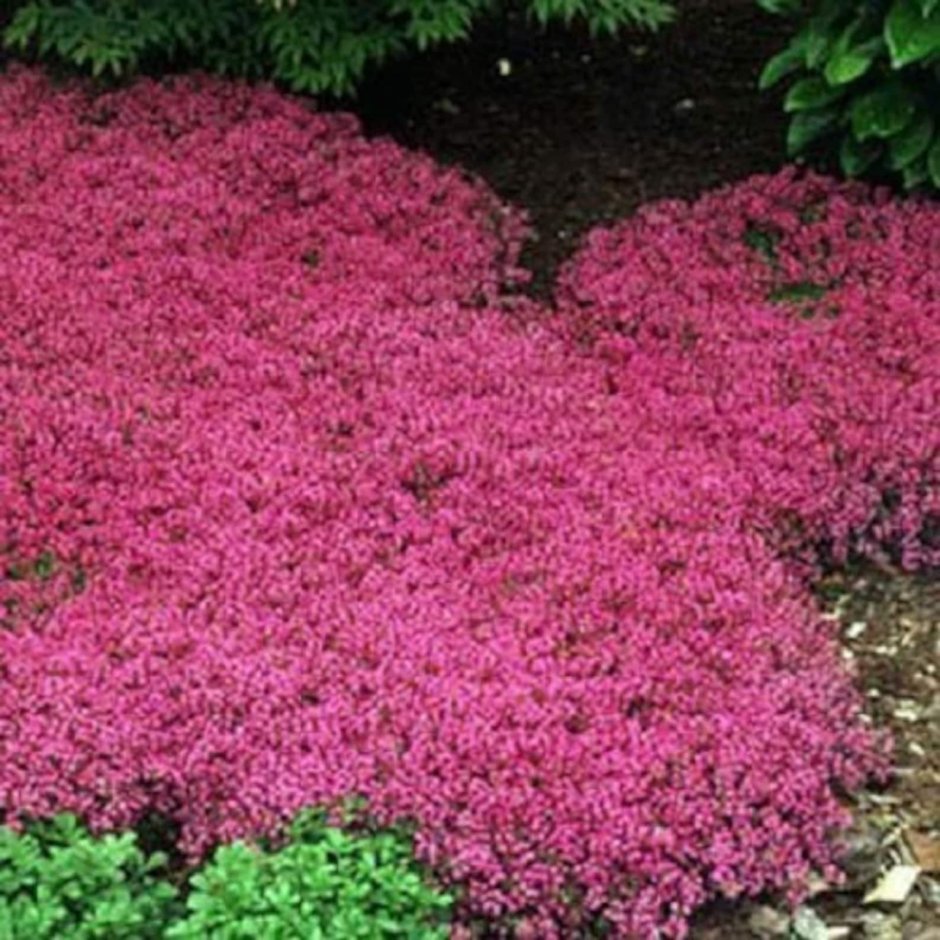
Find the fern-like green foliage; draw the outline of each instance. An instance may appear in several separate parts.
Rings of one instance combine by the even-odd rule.
[[[352,91],[368,65],[407,51],[466,38],[476,18],[499,7],[500,0],[27,0],[13,3],[13,15],[3,34],[6,46],[34,58],[63,62],[89,70],[92,74],[122,76],[144,68],[192,65],[231,75],[276,78],[294,91],[345,93]],[[627,23],[655,29],[671,17],[670,0],[526,0],[534,23],[582,20],[596,33],[612,33]]]
[[[940,0],[810,0],[807,6],[799,0],[757,0],[769,12],[795,17],[796,29],[789,45],[765,64],[760,83],[766,89],[786,79],[791,82],[783,106],[791,115],[788,144],[791,156],[817,146],[829,146],[838,156],[845,174],[856,177],[873,171],[895,174],[906,188],[940,188]]]

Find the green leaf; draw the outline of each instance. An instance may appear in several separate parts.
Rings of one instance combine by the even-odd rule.
[[[914,162],[903,168],[902,174],[904,187],[909,190],[914,188],[927,181],[929,174],[928,167],[926,161],[921,159]]]
[[[767,12],[776,15],[790,16],[799,14],[802,10],[802,6],[799,0],[757,0],[758,5]]]
[[[893,68],[898,69],[918,61],[923,60],[940,51],[940,10],[935,5],[926,15],[915,0],[894,0],[885,21],[885,36],[890,52]]]
[[[26,47],[31,39],[40,28],[42,10],[35,4],[28,4],[16,11],[4,34],[4,46],[9,47],[18,46],[22,49]]]
[[[873,138],[888,138],[904,129],[914,115],[915,109],[914,99],[906,87],[900,81],[891,81],[856,99],[852,105],[851,114],[852,129],[856,137],[861,141]]]
[[[798,37],[790,45],[767,61],[763,68],[758,81],[758,86],[761,91],[765,91],[778,83],[781,79],[803,67],[805,55],[805,41],[798,42]]]
[[[36,577],[43,581],[48,581],[55,572],[55,556],[48,549],[42,552],[36,560],[35,569],[36,573]]]
[[[844,93],[842,89],[830,87],[825,80],[816,76],[811,76],[800,80],[793,85],[786,97],[784,103],[784,110],[789,113],[814,109],[822,108],[833,103],[841,97]]]
[[[790,123],[787,136],[787,150],[789,155],[793,156],[799,153],[815,140],[834,129],[840,114],[839,110],[835,108],[829,108],[819,111],[806,111],[795,114]]]
[[[881,142],[859,142],[849,132],[843,138],[840,148],[840,164],[844,173],[850,177],[860,176],[877,160],[883,149]]]
[[[914,117],[902,131],[890,139],[890,163],[892,168],[898,170],[903,168],[924,154],[930,145],[934,135],[934,119],[929,113],[920,113]]]
[[[826,65],[824,72],[827,81],[833,85],[846,84],[864,75],[884,48],[884,41],[881,35],[858,45],[852,46],[848,29],[840,39]]]
[[[940,134],[935,139],[928,153],[927,160],[927,167],[930,178],[936,188],[940,189]]]
[[[842,31],[835,26],[845,13],[845,5],[844,0],[823,0],[819,10],[807,23],[807,37],[806,64],[809,69],[817,69],[828,58],[837,38],[837,33]]]

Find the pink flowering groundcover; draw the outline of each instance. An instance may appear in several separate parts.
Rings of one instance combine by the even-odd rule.
[[[72,809],[98,827],[125,827],[156,810],[180,825],[182,849],[195,860],[220,841],[274,832],[299,808],[361,795],[379,822],[414,821],[417,856],[461,891],[460,917],[513,926],[519,936],[572,936],[603,923],[619,936],[682,937],[694,909],[713,897],[799,889],[812,869],[834,878],[834,835],[848,816],[839,795],[887,768],[887,745],[862,722],[856,693],[806,587],[816,564],[863,552],[917,567],[940,561],[940,208],[793,171],[749,180],[692,203],[655,204],[622,224],[592,233],[562,273],[551,310],[518,296],[523,219],[480,184],[384,140],[366,141],[351,117],[323,114],[271,90],[198,78],[141,83],[103,97],[20,68],[0,77],[0,806],[8,821]]]

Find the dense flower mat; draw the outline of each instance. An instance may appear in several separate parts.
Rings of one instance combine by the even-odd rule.
[[[780,546],[790,549],[822,544],[839,560],[851,549],[876,554],[887,544],[908,568],[940,562],[940,269],[940,206],[921,203],[892,203],[887,195],[810,176],[799,181],[785,173],[717,191],[693,204],[668,202],[648,207],[627,223],[595,231],[561,276],[560,301],[578,331],[591,335],[614,373],[619,393],[644,400],[648,412],[638,418],[658,434],[672,434],[684,447],[701,446],[722,454],[727,493]]]
[[[882,748],[858,718],[856,696],[801,580],[807,549],[897,551],[910,565],[936,560],[940,322],[937,207],[895,203],[820,179],[758,178],[690,205],[666,204],[592,237],[562,277],[557,317],[500,293],[514,279],[522,222],[481,187],[387,142],[365,142],[349,118],[319,115],[272,92],[207,81],[148,83],[96,99],[21,70],[0,81],[0,545],[6,570],[0,588],[0,804],[10,816],[76,810],[98,826],[125,826],[150,809],[173,816],[193,857],[220,840],[273,830],[299,808],[361,794],[380,820],[415,819],[418,856],[466,890],[462,913],[508,919],[525,935],[567,935],[601,917],[623,934],[681,936],[690,912],[710,896],[798,886],[811,867],[829,871],[832,832],[845,818],[835,793],[883,766]]]

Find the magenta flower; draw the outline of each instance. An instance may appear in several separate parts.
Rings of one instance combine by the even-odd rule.
[[[481,185],[385,141],[365,141],[351,118],[321,114],[272,91],[200,78],[151,83],[92,99],[78,86],[55,88],[35,71],[11,70],[0,81],[0,549],[7,573],[0,585],[0,803],[10,819],[71,809],[100,827],[128,825],[150,809],[172,814],[194,859],[219,840],[274,831],[300,807],[362,794],[380,820],[415,819],[419,857],[467,889],[462,913],[517,917],[521,936],[565,936],[602,917],[622,936],[683,936],[690,913],[708,898],[799,888],[812,868],[833,874],[831,833],[847,819],[835,793],[886,767],[885,746],[859,719],[859,701],[807,593],[806,575],[820,553],[894,552],[910,566],[937,562],[940,371],[940,209],[811,176],[759,177],[690,204],[658,204],[621,226],[593,233],[562,276],[556,313],[511,296],[524,222]]]

